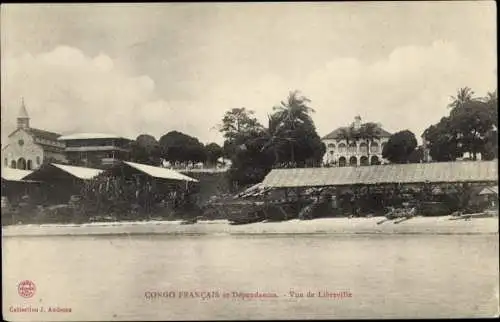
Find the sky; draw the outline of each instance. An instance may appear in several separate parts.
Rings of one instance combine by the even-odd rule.
[[[337,128],[349,124],[359,114],[364,122],[378,122],[390,133],[408,129],[419,137],[426,128],[448,114],[447,104],[458,88],[468,86],[480,97],[497,88],[496,10],[494,1],[456,2],[436,2],[206,3],[124,4],[2,4],[0,25],[1,41],[1,94],[2,145],[14,128],[22,96],[30,115],[32,127],[68,134],[75,132],[96,132],[113,133],[133,138],[141,134],[151,134],[158,139],[169,131],[176,130],[197,137],[204,143],[224,141],[217,128],[226,110],[242,107],[255,111],[257,117],[264,125],[273,107],[285,99],[290,91],[297,90],[310,99],[315,112],[312,116],[321,137]]]

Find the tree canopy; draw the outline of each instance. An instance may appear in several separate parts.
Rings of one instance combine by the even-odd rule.
[[[207,156],[204,145],[196,138],[177,131],[171,131],[161,137],[159,141],[162,151],[163,158],[168,161],[175,162],[186,162],[190,161],[197,162],[206,162]]]
[[[253,111],[244,109],[233,109],[225,113],[220,130],[226,139],[223,150],[224,154],[231,157],[232,165],[230,176],[232,180],[241,183],[255,183],[261,181],[271,168],[286,165],[301,167],[319,165],[326,149],[317,132],[310,114],[315,111],[309,106],[310,101],[307,97],[303,96],[297,91],[291,91],[286,99],[272,109],[272,113],[268,115],[268,127],[261,125],[255,117]]]
[[[231,141],[237,140],[239,136],[252,132],[259,131],[263,129],[263,127],[254,116],[254,111],[248,110],[244,107],[242,108],[234,108],[226,112],[222,120],[222,124],[219,126],[219,130],[223,135],[226,140]]]
[[[130,160],[134,162],[148,164],[157,166],[161,164],[161,159],[162,153],[161,148],[158,142],[154,136],[146,134],[140,134],[136,139],[130,143]]]
[[[458,90],[457,96],[452,98],[450,115],[441,119],[438,123],[431,126],[425,130],[423,136],[428,142],[429,151],[432,158],[437,161],[452,161],[460,157],[466,152],[476,161],[479,152],[484,160],[492,159],[498,155],[497,135],[498,117],[498,108],[497,91],[488,93],[486,97],[480,98],[473,96],[474,92],[470,88],[466,87]]]
[[[393,134],[389,139],[383,149],[382,154],[383,157],[393,163],[407,163],[410,161],[410,157],[415,150],[417,146],[417,141],[414,133],[408,130],[404,130]]]

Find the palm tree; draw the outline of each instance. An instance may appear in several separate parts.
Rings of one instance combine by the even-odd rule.
[[[463,107],[466,103],[474,100],[473,95],[476,94],[472,90],[472,89],[468,87],[464,87],[459,89],[456,96],[451,96],[451,98],[452,102],[448,104],[448,107],[454,109]]]
[[[310,114],[315,112],[314,109],[309,106],[310,100],[306,97],[300,95],[299,91],[296,90],[289,93],[287,100],[281,102],[281,105],[272,108],[275,112],[277,125],[276,131],[283,135],[279,136],[282,140],[286,140],[290,142],[291,154],[291,162],[295,161],[294,153],[293,132],[298,125],[306,123],[313,124]]]
[[[497,102],[498,100],[498,89],[494,89],[496,90],[492,92],[488,92],[486,97],[483,99],[487,102]]]
[[[265,138],[267,141],[261,149],[261,153],[262,152],[268,149],[272,149],[275,157],[274,165],[279,163],[279,152],[280,145],[284,140],[289,142],[294,141],[294,139],[286,136],[284,129],[284,122],[280,118],[278,114],[274,114],[272,115],[268,115],[268,128],[266,129],[266,133]]]
[[[282,101],[281,105],[273,107],[273,109],[287,125],[295,126],[297,123],[312,122],[310,114],[315,112],[313,108],[308,105],[311,101],[306,96],[301,96],[299,91],[295,90],[295,91],[290,92],[288,97],[286,101]]]
[[[370,147],[375,141],[376,140],[380,140],[380,136],[381,134],[380,127],[375,123],[369,122],[362,125],[359,131],[359,137],[365,140],[365,141],[367,145],[367,155],[369,161],[370,159]]]

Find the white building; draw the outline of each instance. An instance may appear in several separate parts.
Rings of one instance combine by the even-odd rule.
[[[54,161],[65,162],[64,149],[65,147],[63,142],[58,141],[60,134],[30,127],[30,120],[23,100],[22,100],[18,117],[17,118],[17,129],[8,136],[8,143],[2,149],[2,153],[3,167],[25,170],[32,170],[38,168],[44,161]]]
[[[323,163],[328,165],[337,166],[348,166],[371,165],[384,163],[384,159],[382,157],[382,150],[392,134],[380,127],[379,128],[379,134],[380,138],[376,139],[371,142],[366,139],[361,138],[355,141],[347,140],[342,137],[343,130],[348,130],[350,127],[339,127],[327,135],[322,138],[322,142],[326,145],[326,152],[323,158]],[[362,126],[361,117],[357,116],[351,125],[354,129],[358,129]]]

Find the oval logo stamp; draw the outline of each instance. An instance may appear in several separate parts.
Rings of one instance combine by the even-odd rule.
[[[21,281],[18,285],[18,291],[19,295],[25,298],[29,298],[33,297],[36,291],[36,288],[35,283],[30,280],[23,280],[25,281]]]

